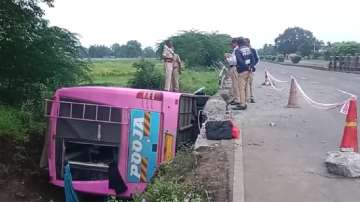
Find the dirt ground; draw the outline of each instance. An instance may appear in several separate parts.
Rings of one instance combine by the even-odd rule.
[[[209,195],[208,201],[215,202],[228,202],[232,200],[232,179],[233,173],[232,166],[233,154],[234,146],[232,141],[222,141],[221,143],[213,147],[208,148],[200,152],[197,156],[197,161],[196,165],[194,178],[202,184],[206,186],[204,187]]]
[[[0,201],[17,202],[27,202],[54,201],[63,201],[62,192],[58,189],[49,185],[48,180],[47,173],[38,167],[40,156],[42,141],[40,137],[36,136],[31,136],[30,140],[24,146],[14,141],[4,137],[0,138],[0,191]]]

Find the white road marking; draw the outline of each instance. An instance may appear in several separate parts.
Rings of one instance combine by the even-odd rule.
[[[338,91],[345,94],[355,97],[358,97],[354,94],[349,92],[339,89],[336,90]]]

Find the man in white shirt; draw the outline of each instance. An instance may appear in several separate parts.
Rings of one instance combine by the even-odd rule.
[[[235,54],[235,50],[238,49],[237,40],[234,38],[231,43],[233,50],[232,54],[228,53],[225,53],[225,58],[227,61],[229,65],[229,74],[232,81],[232,85],[231,92],[232,101],[231,104],[236,105],[237,105],[240,103],[239,96],[239,87],[238,82],[239,84],[238,78],[237,67],[236,69],[237,62]]]

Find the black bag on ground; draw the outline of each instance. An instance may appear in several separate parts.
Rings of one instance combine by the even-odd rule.
[[[205,129],[206,127],[206,135],[207,139],[212,140],[231,139],[232,139],[232,125],[230,121],[208,121],[206,124]]]

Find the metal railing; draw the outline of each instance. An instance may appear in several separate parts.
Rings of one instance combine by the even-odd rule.
[[[97,104],[76,102],[64,101],[57,101],[53,100],[45,99],[45,112],[44,116],[52,118],[59,118],[75,120],[89,121],[106,123],[119,124],[129,124],[126,122],[122,122],[122,108],[108,105]],[[57,109],[54,114],[53,110],[54,104],[57,104]]]
[[[353,56],[349,56],[349,55],[347,56],[331,56],[329,62],[328,66],[329,70],[336,71],[360,71],[360,57],[359,55]]]

